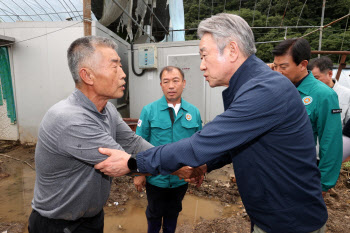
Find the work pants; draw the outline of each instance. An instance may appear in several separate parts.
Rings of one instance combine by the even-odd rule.
[[[162,188],[146,183],[146,189],[148,204],[146,211],[146,215],[148,223],[148,233],[158,233],[163,225],[163,233],[171,233],[175,232],[177,221],[178,216],[182,209],[182,201],[187,190],[188,184],[183,185],[179,187],[173,188]]]
[[[51,219],[40,215],[37,211],[33,210],[29,218],[28,231],[30,233],[103,233],[104,221],[104,214],[103,210],[94,217],[82,218],[72,221],[60,219]]]

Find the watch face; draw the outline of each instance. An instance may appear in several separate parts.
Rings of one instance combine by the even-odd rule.
[[[128,168],[131,170],[136,170],[137,168],[137,163],[135,158],[130,157],[128,161]]]

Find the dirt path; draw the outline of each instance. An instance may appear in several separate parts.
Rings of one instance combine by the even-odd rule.
[[[233,214],[226,217],[222,217],[211,220],[202,219],[194,225],[184,223],[179,225],[177,229],[177,233],[188,233],[188,232],[201,233],[223,232],[230,233],[243,233],[250,232],[250,221],[241,202],[238,190],[236,185],[231,179],[233,175],[232,166],[227,166],[208,175],[201,188],[197,189],[191,185],[187,193],[212,200],[219,200],[222,205],[239,205],[239,210]],[[337,184],[334,189],[336,193],[327,193],[325,200],[328,208],[329,218],[327,224],[327,233],[343,233],[350,232],[350,171],[350,167],[343,167]],[[124,176],[114,179],[109,199],[106,204],[106,208],[110,207],[114,202],[118,201],[119,205],[113,209],[113,214],[123,214],[130,198],[146,198],[146,194],[137,192],[133,186],[131,177]],[[0,141],[0,154],[5,154],[34,166],[34,147],[30,146],[26,147],[17,143]],[[8,157],[0,156],[0,185],[5,183],[13,176],[15,176],[14,169],[18,165],[27,167],[27,171],[31,170],[28,165]],[[27,219],[31,211],[25,210],[23,218],[15,218],[10,221],[0,217],[0,232],[15,233],[19,233],[26,232],[27,220],[22,220],[18,221],[18,219]],[[30,199],[24,206],[30,210]]]

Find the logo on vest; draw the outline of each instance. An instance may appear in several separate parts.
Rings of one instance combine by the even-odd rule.
[[[332,114],[341,113],[342,113],[342,109],[332,109]]]
[[[139,127],[141,127],[142,121],[143,120],[139,119],[137,125]]]
[[[311,96],[307,96],[302,99],[302,100],[304,104],[304,105],[308,105],[312,103],[313,100]]]
[[[186,117],[186,120],[191,121],[192,119],[192,118],[191,114],[187,113],[185,117]]]

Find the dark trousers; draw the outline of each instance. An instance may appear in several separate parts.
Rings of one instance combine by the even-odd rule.
[[[163,233],[171,233],[175,232],[177,221],[178,216],[182,209],[182,201],[187,190],[189,184],[186,184],[176,188],[162,188],[146,183],[146,189],[148,204],[146,211],[146,215],[148,223],[148,233],[158,233],[163,224]]]
[[[103,233],[104,221],[104,214],[103,210],[94,217],[85,218],[81,218],[77,220],[73,221],[58,219],[51,219],[40,215],[37,211],[33,210],[29,218],[28,229],[29,233]]]

